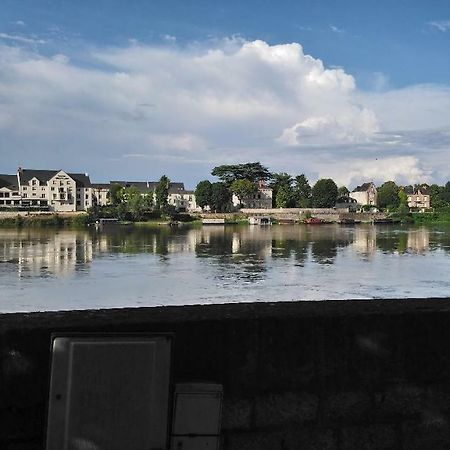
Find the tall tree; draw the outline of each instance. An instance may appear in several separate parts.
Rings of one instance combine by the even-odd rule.
[[[213,183],[212,182],[211,198],[211,202],[210,206],[213,211],[218,212],[227,212],[231,207],[231,194],[226,184],[221,182]]]
[[[382,208],[397,208],[400,203],[400,199],[398,195],[399,191],[399,188],[394,181],[388,181],[384,183],[377,189],[378,193],[378,205]]]
[[[229,186],[233,181],[241,179],[246,179],[254,183],[261,181],[265,181],[270,179],[271,175],[268,169],[259,162],[252,162],[254,163],[249,163],[233,165],[223,165],[214,167],[211,173],[212,175],[218,177],[223,182]]]
[[[304,174],[295,177],[294,194],[295,202],[295,206],[301,208],[308,208],[311,204],[311,192],[312,190],[308,180]]]
[[[408,198],[404,188],[400,188],[398,193],[399,201],[399,206],[408,206]]]
[[[336,183],[331,179],[319,179],[316,183],[312,189],[312,203],[313,207],[320,208],[330,208],[335,206],[336,201],[338,194],[338,189]]]
[[[239,179],[232,182],[230,187],[230,191],[237,196],[241,205],[242,205],[244,200],[251,197],[252,195],[256,194],[258,190],[256,184],[247,179]]]
[[[109,190],[108,195],[110,203],[115,206],[123,202],[123,194],[124,188],[121,186],[117,184],[111,184]]]
[[[291,175],[287,173],[281,172],[283,173],[273,173],[271,177],[271,181],[269,186],[272,188],[272,200],[273,206],[278,207],[289,207],[294,206],[294,195],[292,187],[293,180]],[[282,194],[278,195],[278,191],[282,189]]]
[[[202,209],[211,204],[212,186],[211,182],[207,180],[203,180],[198,183],[195,190],[195,198],[196,202]]]
[[[445,200],[445,190],[444,186],[440,186],[436,184],[432,184],[429,188],[430,193],[430,197],[431,207],[436,208],[441,208],[449,205],[447,203]]]
[[[133,220],[140,220],[142,217],[145,208],[144,204],[144,200],[140,192],[134,185],[125,189],[124,198],[126,199],[127,207],[132,216]]]
[[[170,183],[170,179],[164,174],[160,179],[155,189],[155,197],[156,207],[161,210],[167,209],[169,192]]]
[[[344,197],[348,196],[350,192],[346,186],[340,186],[338,189],[338,197]]]

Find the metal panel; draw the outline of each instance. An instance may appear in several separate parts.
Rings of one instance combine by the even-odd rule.
[[[58,337],[53,340],[53,349],[47,437],[47,450],[155,450],[164,449],[167,441],[167,423],[171,341],[167,336],[151,336],[77,337]]]
[[[222,391],[222,385],[204,383],[177,384],[174,395],[174,417],[172,429],[172,439],[171,446],[172,450],[218,450],[219,444]]]

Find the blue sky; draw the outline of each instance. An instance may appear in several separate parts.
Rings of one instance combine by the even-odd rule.
[[[311,179],[323,176],[340,176],[346,166],[350,175],[341,177],[341,183],[354,184],[366,177],[380,178],[390,165],[405,164],[406,170],[386,173],[401,182],[419,178],[440,182],[450,177],[438,163],[449,153],[450,129],[449,93],[450,77],[450,1],[300,1],[284,2],[262,1],[211,1],[79,0],[75,1],[3,0],[0,18],[0,58],[6,62],[0,72],[0,154],[14,147],[17,161],[10,161],[1,171],[11,171],[19,161],[25,166],[70,164],[70,169],[80,169],[83,163],[95,178],[140,177],[155,178],[162,170],[191,184],[208,175],[209,166],[237,159],[260,160],[275,169],[307,173]],[[108,103],[100,86],[117,86],[118,73],[131,78],[121,83],[122,95],[133,99],[136,110],[122,98]],[[197,114],[197,120],[185,109],[188,102],[179,100],[193,85],[195,93],[201,84],[210,95],[199,104],[189,104]],[[303,83],[322,70],[328,83],[323,95]],[[215,71],[220,67],[236,78],[235,91]],[[115,113],[114,119],[94,123],[106,111]],[[248,96],[251,79],[258,79],[259,90]],[[214,51],[222,52],[222,63],[205,55]],[[151,100],[138,98],[143,93],[159,100],[155,108]],[[422,117],[407,110],[410,104],[422,110]],[[367,164],[374,164],[379,172],[360,169]],[[285,102],[290,112],[283,116],[281,102]],[[302,57],[306,55],[313,57],[314,68]],[[90,155],[85,163],[73,155]],[[282,61],[274,59],[274,53],[283,52]],[[291,42],[302,46],[289,52]],[[352,77],[353,85],[347,85],[346,76]],[[255,41],[265,45],[248,46]],[[110,135],[118,133],[113,143]],[[178,73],[178,65],[186,69]],[[48,88],[54,82],[57,89]]]

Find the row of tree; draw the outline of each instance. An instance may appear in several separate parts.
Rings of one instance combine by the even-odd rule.
[[[230,210],[232,195],[235,194],[241,203],[247,198],[251,198],[258,190],[257,186],[259,182],[265,182],[272,190],[272,207],[283,208],[295,207],[302,208],[312,207],[321,208],[329,208],[335,206],[337,198],[349,195],[349,190],[344,186],[339,187],[331,178],[319,179],[312,187],[304,174],[299,175],[294,177],[287,173],[272,173],[259,162],[242,164],[217,166],[210,173],[221,181],[213,183],[207,180],[199,182],[195,190],[197,204],[203,208],[209,206],[211,210],[221,212]],[[421,187],[431,195],[431,206],[435,208],[450,207],[450,180],[445,186],[429,185],[400,186],[391,180],[384,183],[377,188],[378,198],[378,206],[382,208],[397,209],[408,205],[407,194]]]

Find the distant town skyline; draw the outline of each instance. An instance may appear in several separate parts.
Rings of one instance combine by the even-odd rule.
[[[450,4],[443,2],[408,1],[367,3],[354,0],[339,2],[236,2],[128,1],[108,0],[71,2],[51,0],[4,0],[0,20],[0,146],[3,172],[14,173],[18,167],[88,170],[93,179],[104,182],[114,178],[155,179],[164,174],[193,188],[197,181],[210,177],[212,166],[258,160],[275,172],[305,173],[312,182],[322,177],[334,178],[339,185],[355,186],[370,179],[378,183],[391,179],[402,185],[416,182],[445,183],[450,177]]]

